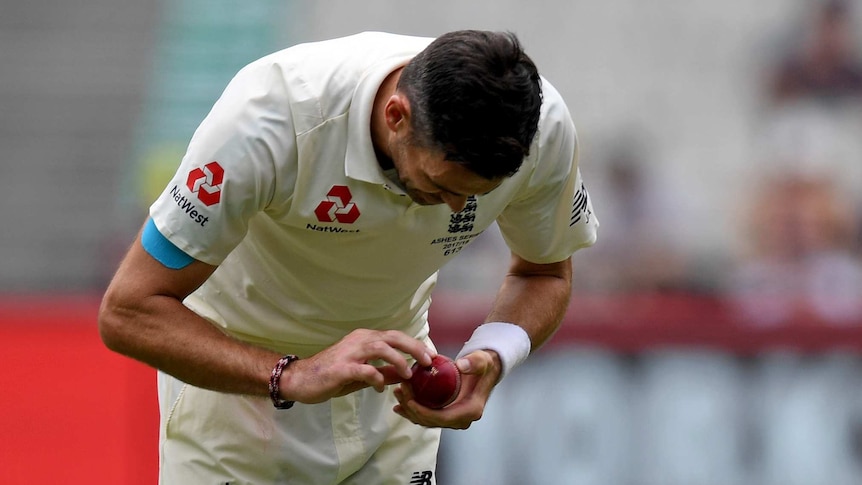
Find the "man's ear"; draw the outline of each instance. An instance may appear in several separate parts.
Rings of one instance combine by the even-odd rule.
[[[410,109],[409,101],[404,95],[397,92],[390,97],[385,106],[384,111],[384,115],[387,127],[394,132],[409,127]]]

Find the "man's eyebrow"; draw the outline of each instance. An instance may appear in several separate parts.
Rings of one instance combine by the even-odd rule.
[[[468,197],[476,194],[466,194],[457,192],[443,186],[439,184],[433,180],[429,178],[429,179],[434,186],[439,189],[445,192],[447,192],[455,195]]]
[[[434,180],[429,177],[428,176],[428,180],[437,188],[443,191],[459,196],[467,197],[479,195],[482,196],[489,194],[495,190],[501,185],[504,180],[500,180],[500,182],[492,188],[485,192],[480,194],[474,193],[463,193],[455,191],[441,185]]]

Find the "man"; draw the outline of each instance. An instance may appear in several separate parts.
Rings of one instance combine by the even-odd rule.
[[[100,315],[100,330],[107,347],[159,368],[161,483],[348,484],[433,484],[440,427],[465,428],[480,417],[495,383],[554,333],[564,315],[571,289],[571,253],[594,242],[597,223],[578,172],[575,129],[560,95],[540,76],[513,34],[458,30],[433,40],[373,32],[296,46],[255,61],[237,74],[192,138],[179,170],[150,210],[150,216],[106,292]],[[406,386],[391,386],[409,378],[413,361],[427,366],[436,352],[428,336],[427,313],[438,269],[495,220],[513,251],[508,274],[489,315],[457,357],[463,377],[459,399],[440,411],[417,405]]]

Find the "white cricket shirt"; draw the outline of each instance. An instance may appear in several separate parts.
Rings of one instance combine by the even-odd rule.
[[[543,79],[544,102],[538,135],[520,171],[491,193],[471,198],[463,211],[453,214],[447,205],[423,206],[414,203],[381,171],[371,142],[370,119],[375,93],[386,76],[420,52],[432,39],[366,32],[349,37],[291,47],[249,64],[236,75],[195,133],[176,175],[149,211],[159,231],[189,256],[220,267],[184,304],[238,338],[281,351],[307,355],[333,343],[355,328],[399,329],[422,338],[427,332],[427,312],[438,269],[496,220],[511,250],[531,262],[548,263],[566,259],[577,249],[594,243],[598,224],[577,168],[577,139],[569,113],[558,92]]]

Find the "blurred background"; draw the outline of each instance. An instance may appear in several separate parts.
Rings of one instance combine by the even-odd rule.
[[[154,370],[103,349],[94,322],[101,294],[154,199],[175,168],[192,133],[234,73],[249,61],[290,45],[371,30],[430,36],[465,27],[514,31],[543,73],[567,100],[580,136],[581,168],[601,224],[598,245],[575,254],[575,291],[565,323],[553,340],[499,386],[482,420],[466,432],[445,432],[439,474],[440,484],[799,485],[862,485],[862,29],[862,3],[858,0],[690,0],[382,1],[208,0],[93,0],[82,2],[0,0],[0,377],[0,477],[11,483],[156,483],[158,430]],[[443,270],[432,313],[432,335],[444,352],[454,353],[486,311],[509,257],[496,230],[488,230]]]

